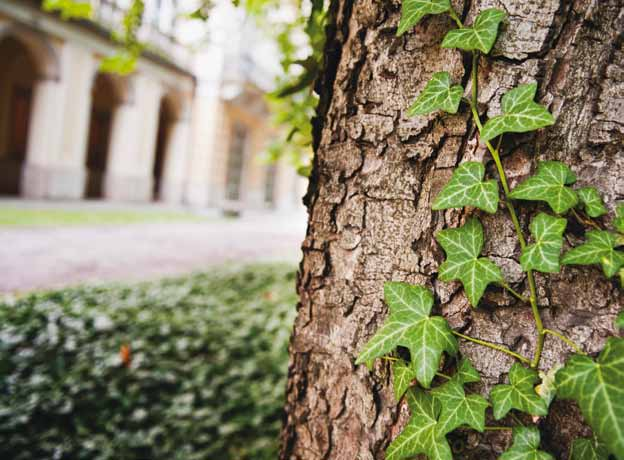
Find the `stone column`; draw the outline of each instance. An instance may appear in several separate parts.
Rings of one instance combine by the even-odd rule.
[[[165,153],[165,161],[159,199],[165,202],[174,204],[182,201],[184,190],[184,183],[188,160],[188,154],[191,134],[190,117],[187,110],[181,118],[176,119],[171,122],[166,140]]]

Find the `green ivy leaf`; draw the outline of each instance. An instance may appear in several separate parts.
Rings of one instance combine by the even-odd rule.
[[[433,296],[429,290],[421,286],[414,286],[401,282],[386,282],[384,288],[385,299],[391,313],[383,325],[365,346],[358,356],[356,364],[360,364],[384,355],[398,346],[407,347],[410,351],[411,363],[417,379],[422,386],[428,388],[438,369],[441,354],[445,351],[453,355],[457,353],[457,342],[446,320],[440,316],[429,316],[433,303]]]
[[[454,171],[450,181],[437,196],[432,207],[433,210],[440,210],[452,208],[460,208],[464,206],[473,206],[492,214],[497,211],[499,199],[498,186],[495,180],[483,181],[485,173],[485,167],[479,162],[464,162]]]
[[[451,5],[449,0],[403,0],[401,18],[397,32],[397,36],[400,36],[419,22],[425,15],[432,14],[438,14],[450,11]]]
[[[618,329],[624,329],[624,311],[622,311],[617,316],[615,324]]]
[[[538,379],[537,372],[531,369],[526,368],[518,363],[514,363],[509,372],[509,378],[510,384],[503,384],[497,385],[491,390],[490,397],[493,407],[494,418],[498,420],[506,416],[511,409],[516,409],[532,415],[542,416],[547,415],[548,411],[546,403],[536,392],[534,387]]]
[[[509,196],[514,199],[519,199],[533,201],[546,201],[555,213],[559,214],[567,211],[578,203],[578,197],[575,191],[566,186],[575,182],[576,178],[574,174],[567,165],[557,161],[544,161],[538,163],[537,170],[535,175],[527,179],[512,190]]]
[[[540,440],[540,435],[539,430],[535,427],[517,427],[513,429],[513,443],[511,447],[499,457],[499,460],[554,460],[554,457],[548,453],[539,450]]]
[[[503,113],[488,120],[482,130],[481,137],[484,141],[490,140],[501,134],[508,132],[514,132],[519,133],[531,131],[554,124],[555,120],[552,114],[543,106],[533,101],[537,90],[537,84],[533,83],[521,85],[508,92],[502,97],[501,106]]]
[[[441,409],[440,403],[422,390],[417,390],[408,392],[408,402],[411,413],[411,418],[402,432],[389,446],[386,451],[386,460],[397,460],[421,454],[426,454],[429,460],[452,460],[452,452],[444,434],[440,432],[438,419]]]
[[[613,224],[616,230],[621,233],[624,233],[624,204],[619,204],[616,208],[616,217],[614,220]]]
[[[457,374],[463,383],[473,383],[480,382],[481,378],[479,373],[473,366],[469,359],[465,357],[463,357],[460,362],[458,369]]]
[[[441,46],[444,48],[458,48],[469,51],[475,50],[479,50],[485,54],[488,54],[492,48],[497,38],[499,24],[505,19],[506,13],[500,9],[492,8],[483,11],[479,14],[471,28],[466,27],[449,31],[446,35]]]
[[[434,73],[425,87],[408,111],[408,116],[422,115],[430,113],[439,109],[452,114],[457,113],[458,107],[464,90],[461,85],[451,85],[451,78],[448,72],[443,71]]]
[[[439,268],[439,278],[443,281],[461,280],[471,305],[476,307],[487,286],[493,282],[503,282],[503,277],[500,268],[486,257],[479,258],[484,242],[483,228],[480,222],[475,218],[470,218],[463,227],[452,229],[442,230],[434,236],[446,253],[447,259]]]
[[[608,450],[618,458],[624,458],[624,387],[622,383],[624,376],[624,339],[610,337],[596,361],[587,356],[579,355],[574,355],[557,374],[558,396],[563,399],[572,399],[577,402],[585,419],[602,442],[607,446]]]
[[[399,401],[410,386],[411,381],[416,378],[415,371],[406,363],[402,360],[398,360],[392,365],[393,373],[393,382],[394,394],[397,401]]]
[[[593,187],[584,187],[576,190],[580,201],[585,208],[586,212],[590,217],[595,218],[605,214],[608,212],[600,195],[597,189]]]
[[[463,425],[466,425],[480,432],[484,432],[485,420],[485,411],[489,404],[482,396],[476,394],[472,395],[466,396],[461,379],[456,376],[451,380],[432,390],[432,394],[440,403],[442,407],[438,424],[438,432],[442,434],[446,434]]]
[[[524,248],[520,260],[524,271],[535,270],[545,273],[556,273],[560,271],[560,262],[559,260],[561,249],[563,245],[563,236],[567,223],[567,219],[554,217],[544,213],[540,213],[532,219],[530,226],[530,230],[535,242],[529,245]]]
[[[581,265],[600,264],[606,277],[610,278],[617,273],[620,267],[624,266],[624,252],[614,250],[618,244],[617,237],[614,233],[600,230],[594,230],[586,232],[587,242],[566,252],[562,259],[562,263],[568,265]]]
[[[557,364],[547,371],[548,372],[539,371],[539,376],[541,380],[541,383],[535,387],[536,393],[545,401],[547,406],[549,406],[556,395],[556,374],[562,366],[561,364]]]
[[[573,441],[570,457],[570,460],[608,460],[609,454],[606,448],[602,443],[593,441],[593,440],[586,438],[578,438]]]

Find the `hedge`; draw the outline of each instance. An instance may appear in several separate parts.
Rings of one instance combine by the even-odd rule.
[[[31,295],[21,299],[0,303],[0,458],[19,460],[65,459],[78,460],[169,460],[274,459],[277,455],[277,438],[281,422],[287,360],[287,343],[295,310],[294,275],[290,266],[272,264],[254,266],[131,286],[84,287]]]

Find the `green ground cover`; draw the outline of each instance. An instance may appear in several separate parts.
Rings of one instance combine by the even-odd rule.
[[[157,222],[194,221],[201,222],[207,218],[189,212],[179,211],[154,210],[142,209],[132,210],[80,209],[42,208],[19,207],[8,205],[0,205],[0,226],[22,226],[26,227],[37,226],[97,225],[114,224],[127,224]]]
[[[82,287],[34,294],[0,303],[0,458],[19,460],[51,459],[138,460],[277,459],[277,439],[281,421],[288,359],[287,344],[295,311],[294,271],[291,265],[266,264],[241,267],[228,267],[187,277],[132,285]]]

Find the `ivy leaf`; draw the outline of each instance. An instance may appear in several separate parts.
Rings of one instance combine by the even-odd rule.
[[[609,451],[620,459],[624,458],[624,387],[622,383],[624,376],[624,339],[610,337],[595,362],[588,356],[574,355],[557,374],[556,378],[558,389],[558,396],[563,399],[572,399],[577,402],[585,419],[591,427],[593,431],[606,446]]]
[[[547,371],[548,372],[539,371],[539,376],[541,380],[541,383],[535,387],[536,393],[545,401],[547,406],[549,406],[556,395],[556,374],[562,366],[562,364],[557,364]]]
[[[590,217],[595,218],[605,214],[608,212],[600,195],[597,189],[593,187],[583,187],[576,190],[579,198],[580,202],[584,205],[586,212]]]
[[[535,427],[517,427],[513,429],[513,443],[511,447],[499,457],[499,460],[554,460],[554,457],[548,453],[539,450],[540,440],[540,435],[539,430]]]
[[[562,263],[568,265],[581,265],[600,264],[606,277],[610,278],[617,273],[620,267],[624,266],[624,252],[616,251],[615,248],[618,244],[618,240],[616,235],[608,231],[596,230],[586,232],[587,242],[566,252],[562,259]]]
[[[555,213],[559,214],[567,211],[578,203],[578,197],[575,191],[566,186],[575,182],[576,178],[574,174],[567,165],[557,161],[545,161],[538,163],[537,170],[535,175],[527,179],[512,190],[509,196],[514,199],[520,199],[532,201],[546,201]]]
[[[451,7],[450,0],[403,0],[401,18],[397,32],[397,36],[400,36],[419,22],[425,15],[432,14],[439,14],[450,10]]]
[[[440,403],[422,390],[417,390],[408,392],[408,402],[411,413],[411,418],[402,432],[389,446],[386,451],[386,460],[397,460],[421,454],[426,454],[429,460],[452,460],[452,452],[444,434],[440,432],[438,418],[441,408]]]
[[[398,360],[392,365],[393,371],[393,385],[395,397],[398,402],[405,393],[409,387],[412,380],[416,378],[416,375],[413,369],[402,360]]]
[[[451,85],[451,78],[448,72],[443,71],[434,73],[424,89],[410,108],[408,112],[408,116],[422,115],[427,114],[440,109],[446,112],[453,114],[457,113],[460,101],[464,90],[461,85]]]
[[[609,454],[607,450],[603,444],[599,442],[594,442],[593,440],[586,438],[578,438],[573,441],[570,457],[571,460],[608,460]]]
[[[624,329],[624,311],[618,314],[615,324],[618,329]]]
[[[508,132],[514,132],[519,133],[531,131],[554,124],[555,120],[552,114],[543,106],[533,101],[537,90],[537,83],[520,85],[508,92],[502,97],[501,106],[503,113],[488,120],[482,130],[481,137],[484,141],[490,140],[501,134]]]
[[[457,342],[446,320],[440,316],[429,316],[433,303],[433,297],[430,291],[422,286],[414,286],[401,282],[386,282],[384,288],[385,299],[391,313],[383,325],[365,346],[358,356],[356,364],[361,364],[386,354],[398,346],[407,347],[410,351],[412,367],[419,382],[423,387],[428,388],[438,369],[441,354],[445,351],[453,355],[457,353]]]
[[[548,411],[546,403],[535,391],[534,386],[538,379],[536,371],[526,368],[518,363],[514,363],[509,372],[509,378],[510,384],[503,384],[497,385],[491,390],[490,397],[493,407],[494,418],[498,420],[506,416],[511,409],[517,409],[532,415],[542,416],[547,415]]]
[[[624,233],[624,204],[619,204],[616,208],[616,218],[614,219],[613,226],[614,224],[616,230],[621,233]]]
[[[465,357],[463,357],[460,362],[458,369],[457,374],[463,383],[473,383],[480,382],[481,378],[479,373],[473,366],[469,359]]]
[[[463,425],[466,425],[480,432],[484,432],[485,420],[485,411],[489,404],[482,396],[476,394],[472,395],[466,396],[461,379],[456,377],[432,390],[432,395],[440,402],[442,409],[439,418],[438,432],[442,434],[446,434]]]
[[[529,245],[524,248],[520,260],[524,271],[535,270],[545,273],[556,273],[560,271],[560,265],[559,258],[563,242],[563,236],[567,223],[567,219],[554,217],[544,213],[539,213],[536,217],[532,219],[530,226],[530,231],[534,238],[535,242]]]
[[[485,167],[479,162],[464,162],[454,171],[450,181],[437,196],[432,207],[433,210],[441,210],[451,208],[460,208],[464,206],[473,206],[492,214],[497,211],[499,199],[498,186],[495,180],[483,181],[485,173]]]
[[[469,51],[475,50],[479,50],[485,54],[488,54],[492,48],[497,38],[499,24],[505,19],[506,13],[500,9],[492,8],[483,11],[478,15],[472,27],[452,30],[447,33],[441,46],[444,48],[458,48]]]
[[[450,281],[458,279],[462,282],[468,298],[472,306],[477,306],[487,286],[493,282],[503,282],[503,277],[500,268],[486,257],[479,258],[484,242],[483,228],[480,222],[475,218],[470,218],[463,227],[452,229],[443,230],[437,233],[435,237],[446,253],[447,259],[439,268],[439,278],[443,281]]]

